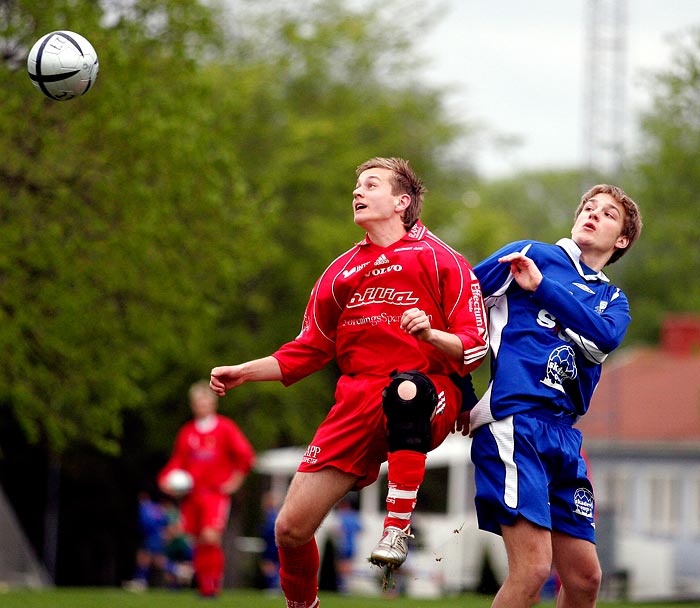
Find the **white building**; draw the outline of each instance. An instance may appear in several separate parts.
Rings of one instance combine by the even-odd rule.
[[[606,363],[590,409],[577,425],[584,434],[584,447],[590,460],[598,513],[598,549],[606,578],[603,592],[612,595],[626,593],[630,599],[700,599],[700,315],[677,315],[668,317],[663,328],[660,348],[631,349],[614,356]]]

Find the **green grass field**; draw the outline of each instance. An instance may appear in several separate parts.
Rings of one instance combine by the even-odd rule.
[[[11,590],[0,592],[0,607],[5,608],[187,608],[205,606],[252,608],[284,608],[284,602],[281,596],[271,596],[260,591],[245,590],[227,591],[214,601],[201,600],[194,591],[149,591],[142,593],[134,593],[112,588],[60,588],[40,591]],[[437,599],[411,599],[403,597],[394,597],[388,594],[372,597],[347,597],[321,592],[320,597],[323,608],[489,608],[492,597],[481,595],[462,595]],[[649,603],[637,604],[617,601],[598,603],[599,608],[669,608],[681,606],[685,608],[700,608],[700,602],[676,604],[670,603]],[[554,602],[542,602],[541,606],[552,607]]]

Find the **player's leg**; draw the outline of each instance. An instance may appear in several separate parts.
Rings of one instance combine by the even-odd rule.
[[[508,574],[503,584],[494,599],[491,608],[527,608],[539,602],[541,588],[551,573],[552,551],[551,533],[547,529],[536,525],[523,518],[519,518],[513,525],[501,525],[501,531],[506,549],[508,561]]]
[[[205,597],[215,597],[222,591],[225,561],[222,545],[223,533],[229,518],[231,500],[229,496],[218,494],[208,494],[200,497],[200,521],[201,529],[196,538],[193,557],[193,564],[200,594]]]
[[[595,546],[595,500],[593,488],[588,477],[587,463],[581,452],[581,434],[578,429],[569,428],[562,432],[561,451],[567,456],[566,465],[562,464],[559,476],[553,480],[550,501],[552,517],[554,563],[562,585],[559,594],[557,605],[561,607],[587,607],[595,605],[601,581],[602,574]]]
[[[320,563],[318,549],[315,541],[314,534],[332,507],[351,490],[357,481],[357,477],[334,468],[328,467],[316,472],[297,472],[292,480],[286,497],[276,521],[275,535],[280,557],[280,582],[289,606],[296,608],[316,608],[318,604],[318,571]]]
[[[223,585],[223,579],[225,564],[221,533],[211,528],[205,528],[196,541],[193,553],[193,565],[196,575],[196,580],[199,592],[204,597],[215,597],[221,592]]]
[[[388,460],[388,473],[387,514],[385,518],[383,536],[371,554],[370,559],[374,564],[398,567],[406,560],[408,550],[407,538],[410,533],[410,519],[416,504],[418,491],[424,477],[426,455],[431,447],[431,419],[438,401],[435,386],[429,378],[420,372],[409,371],[395,375],[382,394],[382,404],[386,420],[389,449]]]
[[[200,554],[200,563],[197,562],[198,555],[197,551],[199,543],[199,535],[201,531],[202,509],[198,494],[191,493],[185,496],[181,501],[179,505],[179,514],[183,532],[191,548],[191,555],[192,579],[200,590],[199,581],[201,576],[198,570],[198,565],[201,570],[201,551]]]
[[[150,581],[151,555],[150,551],[143,547],[138,549],[136,556],[136,564],[134,574],[132,580],[127,582],[125,585],[128,589],[135,591],[141,591],[148,588]]]
[[[517,608],[530,606],[538,601],[542,587],[550,575],[552,562],[550,495],[549,482],[554,473],[549,466],[550,462],[560,463],[560,442],[562,425],[529,416],[515,415],[477,428],[472,436],[471,458],[475,468],[476,493],[475,504],[480,529],[503,535],[510,571],[492,606],[499,608],[509,606]]]
[[[557,608],[587,608],[595,606],[601,581],[602,574],[595,546],[592,542],[572,537],[555,530],[552,534],[552,541],[555,567],[561,581],[561,587],[557,601]]]

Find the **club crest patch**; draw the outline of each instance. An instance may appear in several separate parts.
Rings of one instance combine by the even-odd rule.
[[[594,497],[591,491],[585,488],[579,488],[574,493],[574,513],[581,515],[590,519],[593,519],[594,509]]]

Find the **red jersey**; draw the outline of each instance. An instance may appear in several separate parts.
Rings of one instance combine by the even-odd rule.
[[[488,336],[480,286],[471,267],[464,257],[435,236],[419,220],[402,239],[388,247],[381,247],[365,239],[333,261],[323,273],[313,288],[305,313],[302,330],[296,339],[284,345],[273,355],[279,362],[284,384],[289,385],[318,370],[335,357],[341,373],[345,375],[376,375],[387,377],[394,370],[417,370],[427,374],[465,374],[478,366],[487,354]],[[428,314],[432,328],[455,334],[461,339],[464,351],[463,361],[455,361],[433,346],[410,335],[400,328],[401,313],[414,306]]]
[[[249,473],[254,461],[254,452],[253,448],[241,430],[230,418],[216,414],[216,424],[204,431],[199,430],[193,419],[188,422],[180,429],[177,435],[172,456],[159,475],[160,480],[172,469],[181,468],[190,472],[194,481],[194,491],[209,490],[218,491],[223,483],[229,479],[234,472],[239,471],[244,474]]]

